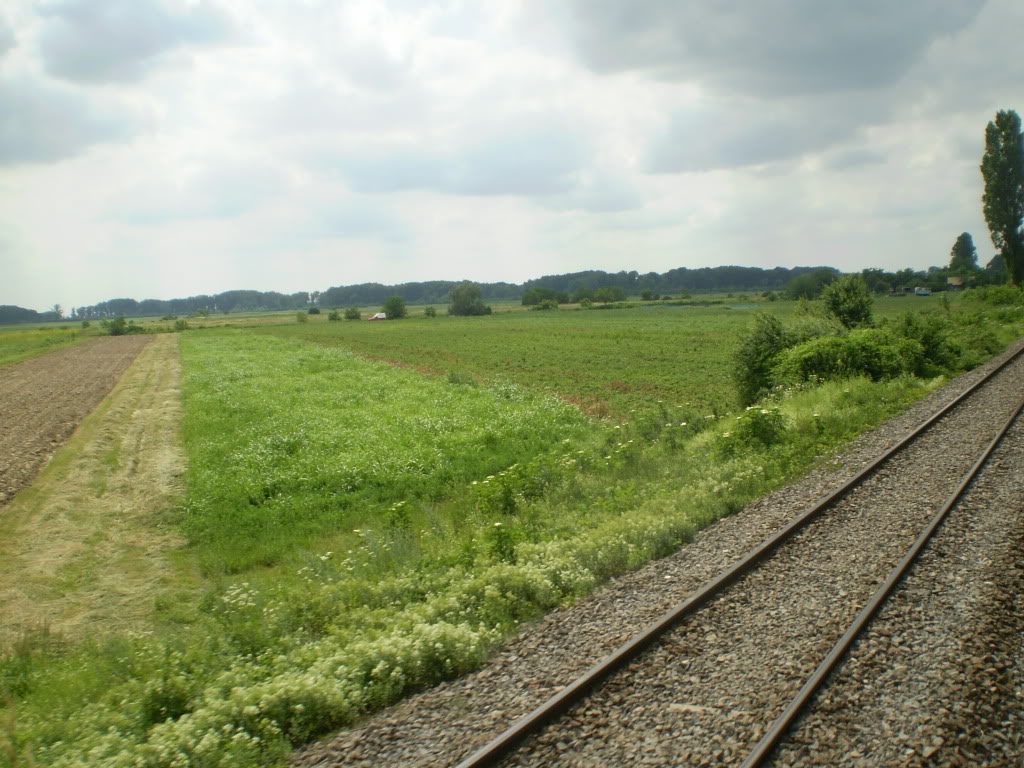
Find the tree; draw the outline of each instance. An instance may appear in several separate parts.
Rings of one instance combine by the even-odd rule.
[[[864,278],[858,274],[845,276],[827,286],[822,293],[822,300],[828,309],[845,327],[850,328],[871,324],[872,317],[871,310],[873,299]]]
[[[593,300],[607,304],[620,301],[626,301],[626,296],[625,291],[621,288],[617,286],[602,286],[595,291],[593,295]]]
[[[1021,225],[1024,220],[1024,139],[1022,135],[1020,118],[1014,110],[1005,110],[997,113],[994,121],[988,123],[985,134],[985,150],[980,168],[985,187],[982,199],[984,216],[989,227],[993,243],[1003,257],[1012,283],[1019,286],[1024,280],[1024,232]]]
[[[786,298],[793,299],[817,299],[827,285],[837,279],[838,275],[833,268],[822,268],[799,276],[790,281],[785,288]]]
[[[349,307],[344,310],[344,316],[345,320],[361,320],[361,313],[358,307]]]
[[[964,231],[957,239],[952,248],[949,269],[953,273],[960,276],[964,276],[979,269],[977,252],[971,234]]]
[[[393,295],[384,301],[381,311],[385,313],[388,319],[397,319],[406,317],[407,313],[406,302],[401,296]]]
[[[490,308],[484,305],[481,299],[481,287],[475,283],[464,281],[450,290],[450,301],[448,312],[449,316],[473,316],[490,314]]]

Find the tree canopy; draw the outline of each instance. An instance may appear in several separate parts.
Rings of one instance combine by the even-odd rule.
[[[959,235],[952,248],[949,269],[953,273],[961,276],[979,269],[977,251],[970,233],[964,232]]]
[[[985,150],[980,168],[984,180],[983,211],[993,243],[1003,257],[1012,283],[1019,285],[1024,281],[1024,232],[1021,225],[1024,220],[1024,139],[1022,135],[1020,118],[1014,110],[1004,110],[997,113],[994,121],[988,123],[985,133]]]
[[[482,290],[480,285],[469,281],[464,281],[451,289],[448,313],[453,316],[475,316],[489,314],[492,310],[481,301]]]
[[[852,328],[871,324],[873,299],[865,279],[859,274],[845,276],[827,285],[822,294],[822,300],[830,312],[847,328]]]
[[[406,317],[407,313],[406,302],[401,296],[395,295],[386,299],[383,303],[381,311],[385,313],[388,319],[398,319]]]

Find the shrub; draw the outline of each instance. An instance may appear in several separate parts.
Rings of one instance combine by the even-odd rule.
[[[320,307],[312,306],[308,308],[307,313],[310,315],[317,315],[321,313]]]
[[[90,327],[91,323],[89,320],[82,320],[81,323],[81,328],[85,329]]]
[[[137,325],[132,321],[127,321],[123,316],[119,316],[109,321],[105,327],[107,327],[109,335],[114,336],[146,333],[146,330],[141,326]]]
[[[956,369],[962,351],[959,344],[952,339],[952,324],[950,320],[938,314],[922,314],[907,312],[890,325],[891,330],[903,337],[918,342],[922,348],[921,364],[913,373],[922,376],[933,376]]]
[[[341,317],[337,310],[331,310],[328,315],[328,321],[333,322],[340,321]]]
[[[185,331],[190,327],[186,319],[179,319],[175,321],[174,326],[175,331]]]
[[[772,382],[772,370],[776,357],[792,343],[789,336],[776,316],[764,313],[759,313],[754,316],[753,327],[741,338],[740,346],[734,358],[733,376],[741,403],[747,405],[754,402],[770,389]]]
[[[424,316],[430,318],[436,317],[436,308],[433,306],[427,306],[424,310]]]
[[[403,318],[407,316],[407,308],[405,300],[400,296],[394,295],[386,299],[381,309],[386,315],[388,320]]]
[[[871,307],[873,303],[873,299],[864,279],[860,274],[845,276],[825,287],[822,296],[822,300],[830,312],[847,328],[852,328],[869,325],[872,321]]]
[[[773,370],[775,379],[782,383],[796,383],[814,380],[826,380],[864,375],[875,381],[911,373],[919,369],[923,356],[923,349],[920,343],[879,329],[860,329],[843,336],[832,336],[816,338],[786,350],[780,354]]]
[[[982,287],[969,291],[967,296],[977,301],[994,306],[1002,306],[1018,304],[1024,304],[1024,289],[1007,284]]]
[[[531,310],[557,310],[559,307],[557,302],[552,299],[544,299],[535,305],[531,306]]]
[[[296,315],[297,322],[302,323],[308,323],[308,315],[300,310]]]
[[[719,454],[728,457],[752,448],[760,450],[777,445],[784,440],[788,426],[786,418],[777,408],[760,408],[751,406],[738,416],[731,428],[717,436],[715,447]]]
[[[344,310],[344,316],[345,320],[361,320],[361,314],[360,310],[356,307],[349,307]]]
[[[579,305],[581,309],[590,309],[592,306],[592,299],[584,297],[579,301]]]

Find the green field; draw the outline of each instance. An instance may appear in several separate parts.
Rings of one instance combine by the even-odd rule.
[[[4,365],[44,354],[65,347],[79,343],[98,334],[94,329],[77,329],[67,325],[57,326],[49,324],[48,325],[14,326],[0,327],[0,365]]]
[[[610,577],[676,550],[699,529],[808,469],[856,435],[942,385],[945,377],[851,378],[786,386],[752,409],[738,408],[729,373],[753,309],[723,307],[641,307],[600,311],[502,312],[479,318],[416,317],[394,322],[327,322],[324,316],[244,327],[210,327],[181,333],[187,487],[175,522],[188,541],[176,555],[204,575],[203,585],[156,602],[148,631],[71,647],[27,641],[0,660],[0,684],[19,698],[16,740],[49,766],[280,765],[292,745],[345,725],[417,688],[473,668],[523,621],[583,596]],[[876,317],[893,318],[909,307],[936,309],[961,361],[965,347],[993,349],[1024,333],[1024,308],[964,304],[965,312],[913,297],[877,301]],[[762,307],[796,324],[802,311],[790,302],[765,302]]]

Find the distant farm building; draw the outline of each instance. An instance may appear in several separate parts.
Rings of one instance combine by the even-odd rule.
[[[952,276],[947,278],[947,283],[949,290],[959,291],[965,289],[964,278],[959,276]]]

